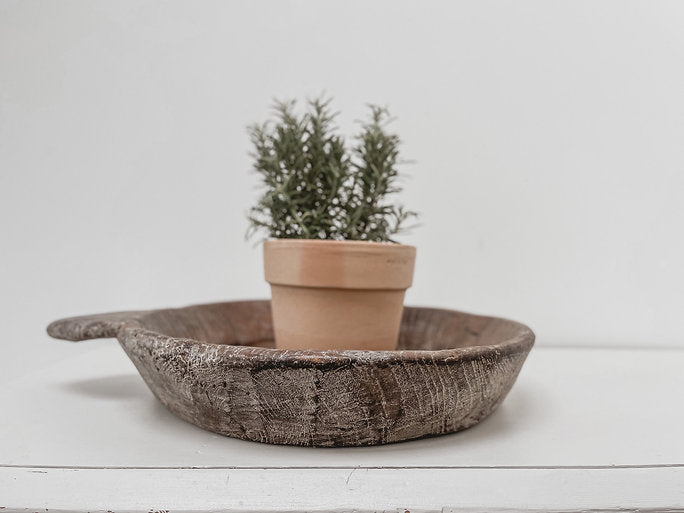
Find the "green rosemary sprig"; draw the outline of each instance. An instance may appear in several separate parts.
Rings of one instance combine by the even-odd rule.
[[[295,114],[295,101],[274,102],[275,119],[260,125],[252,125],[248,130],[254,149],[252,153],[254,171],[260,175],[264,192],[248,216],[250,223],[249,235],[263,230],[272,238],[287,238],[358,240],[390,242],[393,236],[401,231],[406,220],[418,214],[388,202],[387,197],[402,190],[397,184],[400,140],[397,135],[386,132],[386,125],[392,120],[387,109],[371,105],[370,119],[361,125],[361,131],[355,138],[356,145],[348,149],[342,136],[338,135],[334,121],[337,113],[330,111],[330,100],[317,99],[308,101],[308,110],[301,117]]]

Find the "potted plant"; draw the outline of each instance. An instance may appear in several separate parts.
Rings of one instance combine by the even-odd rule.
[[[316,99],[308,101],[306,111],[300,115],[296,114],[294,101],[275,103],[275,119],[248,128],[253,147],[253,167],[261,179],[264,192],[249,214],[250,234],[263,230],[269,238],[263,243],[265,278],[271,284],[273,317],[276,346],[283,349],[345,349],[390,350],[396,348],[402,313],[405,290],[412,284],[416,248],[397,243],[392,239],[404,226],[405,221],[416,214],[388,201],[388,197],[401,190],[397,183],[400,139],[385,129],[391,119],[386,108],[370,105],[370,114],[350,148],[334,126],[336,114],[330,111],[330,100]]]

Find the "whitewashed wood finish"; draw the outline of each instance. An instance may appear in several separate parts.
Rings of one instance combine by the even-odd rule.
[[[443,508],[472,511],[478,508],[547,509],[557,510],[683,508],[684,410],[680,405],[684,390],[684,350],[617,350],[537,348],[531,354],[508,398],[493,415],[474,428],[453,435],[386,446],[345,449],[322,449],[264,445],[232,439],[201,430],[172,416],[155,400],[115,340],[63,345],[70,357],[8,383],[0,391],[0,402],[5,413],[0,425],[0,503],[7,511],[44,508],[74,511],[141,511],[168,509],[174,511],[244,511],[381,510],[439,511]]]
[[[12,482],[12,491],[5,497],[6,511],[21,511],[24,507],[37,511],[75,511],[151,512],[208,511],[217,512],[336,511],[361,512],[390,511],[395,512],[488,511],[492,509],[585,511],[592,510],[656,509],[661,511],[684,510],[684,467],[661,468],[593,469],[423,469],[407,468],[393,469],[361,468],[306,469],[100,469],[0,468],[0,482]]]

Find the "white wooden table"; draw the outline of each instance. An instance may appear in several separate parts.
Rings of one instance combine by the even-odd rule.
[[[290,511],[370,511],[609,510],[684,510],[684,350],[567,349],[536,347],[532,352],[514,388],[500,408],[480,425],[458,434],[386,446],[354,449],[324,449],[271,446],[226,438],[197,428],[169,414],[153,397],[115,340],[65,344],[65,359],[4,384],[0,393],[0,512],[17,511]]]

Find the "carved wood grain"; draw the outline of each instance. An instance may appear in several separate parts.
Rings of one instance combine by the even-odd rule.
[[[531,329],[512,321],[438,309],[405,307],[397,351],[287,351],[274,349],[269,301],[240,301],[160,310],[113,313],[71,318],[53,322],[47,329],[52,337],[70,340],[116,337],[156,397],[174,414],[200,427],[232,437],[268,443],[313,446],[353,446],[383,444],[453,432],[470,427],[489,415],[509,392],[535,339]]]

